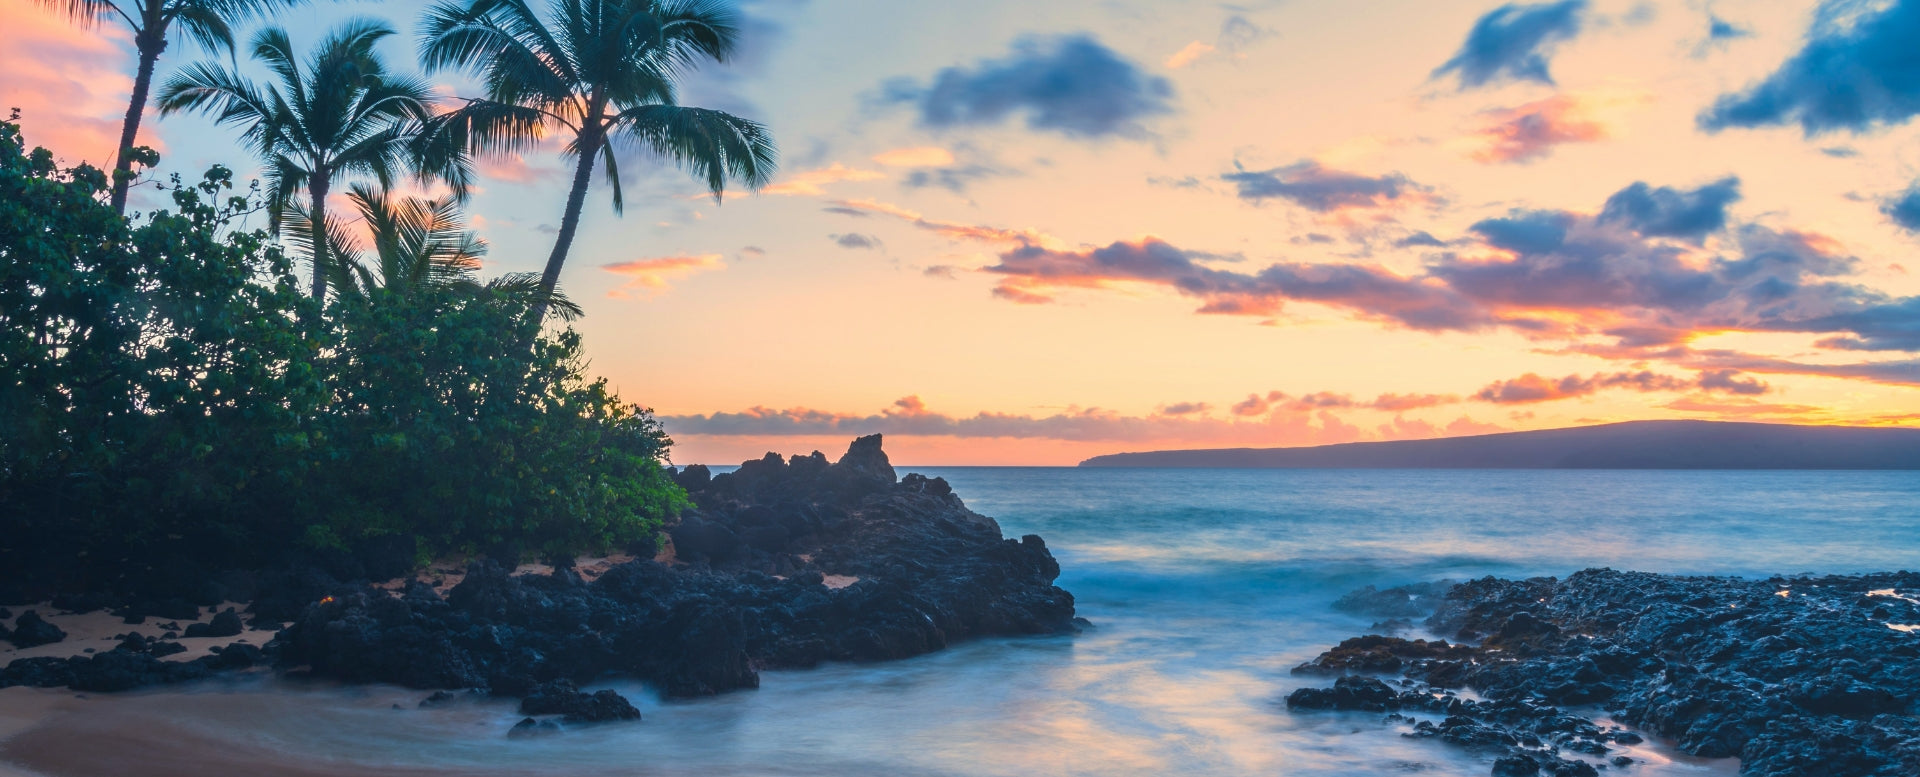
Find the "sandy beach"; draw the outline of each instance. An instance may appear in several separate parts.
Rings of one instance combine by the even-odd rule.
[[[37,727],[66,708],[74,699],[75,693],[64,689],[42,689],[18,687],[0,689],[0,752],[16,737]],[[43,773],[31,771],[4,758],[0,758],[0,777],[36,777]]]
[[[9,643],[0,643],[0,667],[18,659],[42,657],[64,657],[113,650],[121,636],[134,632],[149,638],[158,638],[171,631],[177,635],[173,640],[186,648],[185,652],[167,656],[163,660],[184,662],[210,654],[211,648],[239,642],[262,646],[272,639],[279,627],[264,629],[248,628],[237,637],[178,637],[189,624],[209,622],[214,614],[229,608],[244,612],[246,603],[228,602],[212,608],[202,608],[202,617],[192,620],[171,620],[152,616],[140,624],[130,624],[104,610],[78,614],[62,614],[47,603],[22,607],[11,607],[13,617],[3,621],[9,630],[26,611],[32,611],[67,634],[60,642],[21,649]]]
[[[214,614],[229,607],[244,611],[246,604],[228,602],[213,608],[203,608],[201,617],[193,620],[171,620],[149,616],[143,624],[128,624],[105,610],[78,614],[60,613],[48,603],[12,608],[12,616],[3,621],[10,630],[24,612],[31,611],[68,634],[61,642],[20,649],[9,643],[0,643],[0,667],[19,659],[43,657],[60,658],[112,650],[124,634],[135,633],[155,639],[169,632],[183,632],[188,624],[208,622]],[[19,743],[14,741],[59,716],[75,710],[96,699],[64,689],[13,687],[0,689],[0,750]],[[260,647],[272,639],[278,629],[248,629],[236,637],[175,638],[187,650],[161,659],[183,663],[210,654],[212,647],[244,642]],[[0,757],[0,777],[18,777],[42,774]]]

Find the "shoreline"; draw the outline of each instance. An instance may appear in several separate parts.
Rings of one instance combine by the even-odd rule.
[[[1357,704],[1334,704],[1332,708],[1385,713],[1379,737],[1410,727],[1413,737],[1440,739],[1425,745],[1444,751],[1469,742],[1461,732],[1473,731],[1487,743],[1501,730],[1522,731],[1571,714],[1594,727],[1548,748],[1568,764],[1582,760],[1579,737],[1593,735],[1615,755],[1631,755],[1631,768],[1692,768],[1730,776],[1741,772],[1741,751],[1704,755],[1698,738],[1637,714],[1617,715],[1607,700],[1582,690],[1553,690],[1568,658],[1591,658],[1612,648],[1585,643],[1612,633],[1594,626],[1609,608],[1642,609],[1636,602],[1687,601],[1686,607],[1763,615],[1771,625],[1799,623],[1818,630],[1843,622],[1829,607],[1861,594],[1869,607],[1917,605],[1909,586],[1920,586],[1920,574],[1898,573],[1816,577],[1702,577],[1590,570],[1566,577],[1511,581],[1486,578],[1449,588],[1423,636],[1466,636],[1457,647],[1484,652],[1467,680],[1447,680],[1445,661],[1412,649],[1413,640],[1382,637],[1379,645],[1342,645],[1295,669],[1295,674],[1340,674],[1335,693],[1348,690]],[[301,696],[300,686],[260,674],[262,685],[225,692],[207,681],[144,692],[93,695],[52,689],[0,688],[0,777],[126,773],[136,764],[150,777],[180,777],[273,762],[267,773],[297,777],[360,777],[452,774],[458,770],[424,766],[380,767],[348,761],[274,762],[275,750],[218,734],[170,728],[158,705],[188,698],[229,698],[270,707]],[[368,698],[356,706],[414,710],[425,693],[386,685],[338,684],[325,680],[312,688],[363,689]],[[1363,607],[1389,608],[1433,599],[1417,586],[1402,589],[1366,590]],[[1287,698],[1294,715],[1313,715],[1314,703],[1298,704],[1298,696],[1324,690],[1308,687]],[[1677,692],[1676,700],[1694,699],[1722,711],[1741,712],[1724,700]],[[1397,676],[1407,679],[1371,686],[1394,695],[1366,697],[1361,680]],[[1469,706],[1457,708],[1446,688],[1463,683],[1477,693],[1459,695]],[[455,706],[431,715],[478,716],[483,708]],[[36,730],[53,737],[22,749],[19,738]],[[1879,776],[1888,772],[1836,768],[1826,774]],[[1546,694],[1542,700],[1511,706],[1515,694]],[[1864,633],[1910,639],[1905,633],[1885,628]],[[1583,775],[1584,771],[1543,768],[1538,774]],[[501,702],[489,702],[484,717],[499,719]],[[1580,628],[1566,612],[1584,612],[1589,624]],[[61,715],[81,712],[89,719],[56,723]],[[1437,708],[1420,707],[1434,694],[1446,696]],[[1612,673],[1586,685],[1623,683]],[[1400,662],[1396,671],[1377,663],[1385,657]],[[103,734],[117,746],[99,753]],[[1669,614],[1666,621],[1686,623],[1686,616]],[[538,769],[516,769],[513,774],[544,774]],[[1507,662],[1485,660],[1505,653]],[[1494,775],[1531,773],[1495,770]],[[1882,651],[1896,661],[1899,651]]]
[[[17,737],[39,728],[67,709],[66,703],[72,700],[73,692],[61,689],[48,689],[21,687],[0,688],[0,777],[46,777],[43,773],[30,770],[5,757],[8,744]]]

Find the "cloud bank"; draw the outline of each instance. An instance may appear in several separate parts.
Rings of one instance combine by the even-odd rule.
[[[1661,360],[1688,368],[1819,375],[1906,384],[1916,381],[1920,367],[1898,361],[1844,365],[1775,361],[1726,352],[1694,350],[1688,343],[1706,334],[1736,332],[1818,335],[1817,346],[1838,351],[1920,351],[1920,297],[1896,298],[1848,279],[1860,263],[1822,235],[1738,221],[1729,208],[1740,200],[1740,179],[1729,177],[1692,187],[1656,186],[1639,181],[1610,195],[1596,213],[1521,209],[1477,222],[1459,239],[1407,238],[1408,245],[1448,249],[1428,255],[1421,271],[1409,274],[1372,264],[1277,262],[1256,269],[1237,262],[1223,269],[1216,253],[1185,249],[1153,236],[1071,248],[1037,233],[936,221],[881,203],[844,201],[845,212],[890,215],[952,238],[997,244],[997,261],[975,269],[996,279],[992,294],[1020,304],[1051,304],[1064,292],[1144,285],[1196,300],[1200,314],[1259,316],[1272,321],[1293,303],[1313,303],[1359,319],[1425,332],[1509,331],[1570,352],[1621,360]],[[1381,183],[1345,185],[1306,193],[1282,190],[1307,202],[1369,204],[1394,189]],[[1293,180],[1275,173],[1276,186]]]
[[[1556,379],[1546,378],[1534,373],[1528,373],[1520,377],[1496,382],[1475,393],[1474,400],[1499,404],[1531,404],[1593,395],[1608,389],[1626,389],[1645,393],[1699,391],[1746,395],[1765,394],[1770,387],[1757,379],[1743,376],[1732,370],[1707,371],[1691,379],[1644,371],[1585,375],[1571,375]]]
[[[1501,430],[1463,416],[1445,424],[1399,418],[1369,427],[1347,420],[1334,407],[1322,408],[1309,403],[1283,403],[1253,417],[1243,412],[1232,418],[1211,417],[1203,403],[1176,403],[1150,415],[1132,416],[1097,408],[1071,408],[1046,415],[991,413],[957,416],[931,411],[918,396],[907,396],[876,414],[846,414],[801,407],[784,409],[753,407],[741,412],[660,416],[670,434],[739,437],[843,436],[883,433],[894,436],[1016,439],[1091,442],[1176,443],[1271,445],[1313,445],[1384,439],[1405,439]]]

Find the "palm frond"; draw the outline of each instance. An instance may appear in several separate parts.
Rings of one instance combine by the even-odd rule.
[[[677,106],[675,77],[706,61],[725,61],[739,38],[738,18],[722,0],[549,0],[543,14],[525,0],[447,0],[430,7],[422,26],[421,57],[429,70],[456,68],[478,74],[486,89],[486,99],[466,99],[462,108],[422,122],[422,144],[437,158],[452,159],[464,154],[514,154],[534,147],[550,122],[573,130],[563,151],[587,156],[581,163],[603,165],[615,212],[625,209],[616,144],[635,144],[665,157],[704,180],[717,199],[731,181],[756,189],[772,178],[778,151],[763,125],[718,111]],[[557,245],[546,274],[517,280],[540,293],[527,302],[535,310],[559,309],[558,293],[541,279],[557,276],[569,246]],[[569,212],[576,212],[583,188],[570,193]]]
[[[348,196],[365,224],[373,248],[378,280],[368,282],[403,298],[442,291],[469,292],[481,288],[474,276],[487,249],[485,242],[469,230],[457,204],[451,198],[433,199],[395,196],[364,185],[354,185]]]
[[[574,321],[584,316],[583,309],[557,288],[550,293],[542,291],[540,274],[528,272],[506,274],[488,281],[485,288],[530,308],[544,296],[548,314],[563,321]]]
[[[36,5],[53,12],[86,29],[96,28],[101,18],[107,14],[119,11],[123,17],[128,16],[109,0],[34,0]]]
[[[283,155],[276,155],[268,160],[263,172],[266,185],[266,208],[269,219],[269,229],[277,233],[282,231],[287,211],[296,205],[298,197],[305,189],[311,173],[295,161]]]
[[[276,112],[270,100],[262,94],[258,86],[235,72],[215,63],[202,62],[187,66],[164,82],[155,103],[163,116],[179,112],[211,113],[219,123],[253,123],[271,119]]]
[[[301,76],[298,62],[289,36],[284,29],[276,26],[269,26],[256,31],[251,42],[252,57],[265,66],[278,77],[281,88],[278,92],[290,103],[304,103],[305,84]]]
[[[230,22],[240,22],[269,17],[276,11],[292,8],[304,4],[307,0],[173,0],[174,5],[184,7],[189,5],[204,8]]]
[[[603,143],[600,152],[608,183],[611,190],[612,205],[616,214],[624,214],[624,201],[616,150],[612,143]]]
[[[349,220],[330,214],[326,217],[325,232],[326,245],[324,270],[336,294],[347,296],[364,291],[366,285],[358,281],[365,276],[363,265],[362,246]],[[298,251],[314,262],[314,238],[316,233],[312,219],[312,212],[308,203],[293,203],[284,217],[285,238]]]
[[[422,124],[423,142],[438,145],[440,153],[451,153],[454,148],[484,154],[502,156],[520,153],[534,148],[545,136],[545,128],[550,117],[536,108],[484,100],[469,100],[459,109],[430,118]]]
[[[229,16],[204,3],[184,3],[176,6],[174,21],[179,24],[189,38],[202,48],[211,51],[225,51],[231,62],[237,55]]]
[[[750,189],[757,189],[770,181],[777,167],[777,148],[767,130],[758,123],[717,110],[667,105],[647,105],[630,109],[614,117],[615,137],[628,139],[672,160],[693,175],[703,178],[717,199],[729,180],[738,180]]]
[[[724,63],[731,57],[739,36],[739,20],[732,6],[719,0],[664,0],[653,4],[663,31],[661,48],[668,59],[667,67],[677,72],[692,68],[708,60]]]

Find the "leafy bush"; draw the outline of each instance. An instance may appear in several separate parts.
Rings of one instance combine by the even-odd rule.
[[[687,503],[659,464],[670,442],[647,411],[621,403],[603,383],[584,376],[580,338],[570,330],[526,349],[525,297],[483,286],[404,296],[377,289],[321,309],[299,292],[287,259],[262,231],[235,228],[257,205],[257,197],[234,194],[231,172],[217,166],[194,186],[172,186],[173,207],[131,224],[101,200],[110,186],[103,172],[87,166],[62,170],[44,149],[27,151],[17,125],[0,121],[0,583],[98,588],[102,579],[184,564],[203,570],[281,563],[296,555],[356,554],[375,544],[415,562],[444,553],[487,551],[564,553],[651,542],[661,521]]]
[[[330,316],[332,352],[324,362],[334,394],[326,419],[324,447],[338,457],[317,473],[316,490],[332,494],[314,524],[327,530],[320,543],[353,537],[412,535],[431,551],[523,548],[551,555],[629,544],[652,537],[661,519],[688,504],[658,463],[670,441],[647,412],[620,403],[603,381],[584,378],[579,336],[571,331],[537,342],[531,351],[513,346],[523,338],[524,297],[492,289],[407,296],[376,288],[363,303],[336,303]]]

